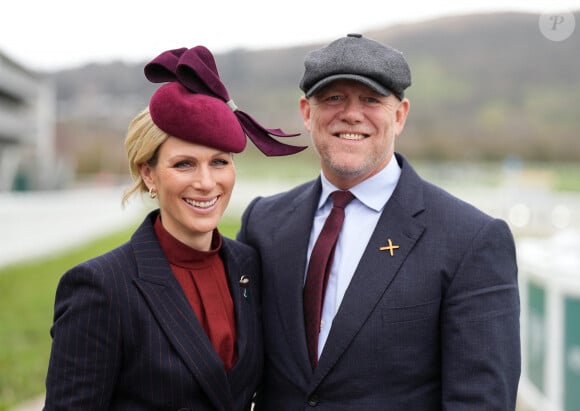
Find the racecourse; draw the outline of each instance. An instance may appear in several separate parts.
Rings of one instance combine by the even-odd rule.
[[[150,199],[136,197],[125,207],[121,207],[121,197],[124,186],[107,186],[58,191],[0,193],[0,268],[6,265],[43,257],[75,246],[126,227],[138,224],[148,211],[157,206]],[[577,251],[580,246],[580,194],[571,192],[555,192],[547,190],[532,190],[511,186],[501,186],[492,188],[456,186],[449,184],[448,190],[492,215],[506,220],[514,232],[518,246],[521,273],[522,291],[526,290],[527,278],[549,276],[548,286],[568,292],[572,287],[560,287],[557,279],[561,277],[578,290],[578,275],[580,264]],[[251,199],[259,195],[268,195],[290,188],[296,181],[270,181],[250,182],[246,181],[237,182],[227,214],[238,218]],[[559,395],[540,396],[528,377],[524,364],[524,371],[521,383],[521,399],[524,404],[528,403],[559,404]],[[41,396],[24,404],[17,411],[41,410],[42,400]],[[534,343],[528,339],[527,331],[529,324],[523,321],[523,352]],[[551,383],[549,391],[557,394],[563,392],[563,380],[557,384]],[[550,358],[564,358],[561,348],[548,349]],[[527,316],[527,297],[524,291],[522,296],[523,320]],[[551,375],[561,375],[560,369],[551,365],[547,372]],[[552,347],[550,341],[561,341],[563,337],[552,335],[547,341],[546,347]],[[580,363],[575,356],[574,369],[580,376]],[[580,353],[580,346],[573,346],[571,352]],[[529,409],[520,404],[518,410],[523,411]],[[550,287],[548,295],[557,295]],[[580,295],[577,290],[572,295]]]

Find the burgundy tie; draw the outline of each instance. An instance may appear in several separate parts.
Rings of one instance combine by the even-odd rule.
[[[350,191],[336,191],[330,194],[333,202],[333,207],[316,241],[311,254],[304,290],[304,312],[307,342],[311,364],[313,369],[318,365],[318,339],[320,330],[321,316],[325,290],[331,266],[336,243],[344,218],[344,208],[354,197]]]

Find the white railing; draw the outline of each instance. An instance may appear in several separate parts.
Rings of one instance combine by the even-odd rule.
[[[519,242],[518,250],[520,270],[520,285],[522,308],[521,320],[522,330],[522,376],[520,384],[520,398],[528,408],[537,411],[580,411],[580,230],[565,230],[549,238],[524,239]]]

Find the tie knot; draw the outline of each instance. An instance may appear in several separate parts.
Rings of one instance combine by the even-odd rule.
[[[329,195],[331,196],[333,202],[333,206],[337,207],[342,208],[346,207],[354,198],[354,195],[349,191],[335,191]]]

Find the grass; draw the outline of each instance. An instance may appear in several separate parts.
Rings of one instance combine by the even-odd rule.
[[[68,269],[82,261],[102,253],[126,241],[136,226],[131,227],[53,257],[0,268],[0,411],[5,411],[17,404],[43,393],[51,342],[49,331],[52,320],[54,295],[59,278]],[[286,158],[272,159],[238,158],[237,163],[240,178],[293,179],[304,181],[318,174],[318,164],[310,152]],[[569,164],[527,164],[521,172],[519,183],[544,184],[552,189],[576,192],[580,191],[580,166]],[[489,165],[483,171],[471,173],[465,165],[458,167],[434,167],[417,162],[417,169],[428,179],[445,182],[460,180],[472,183],[496,184],[501,180],[502,164]],[[237,218],[223,220],[219,230],[226,236],[234,237],[239,225]],[[276,163],[285,167],[272,167]],[[455,173],[458,168],[461,172]]]
[[[8,266],[0,268],[0,411],[6,411],[18,404],[29,399],[43,394],[51,343],[49,331],[52,321],[55,290],[59,279],[64,272],[76,264],[105,252],[125,242],[135,229],[134,225],[120,231],[80,246],[74,249],[52,257]],[[220,225],[220,230],[225,236],[234,237],[239,225],[235,219],[226,219]]]

